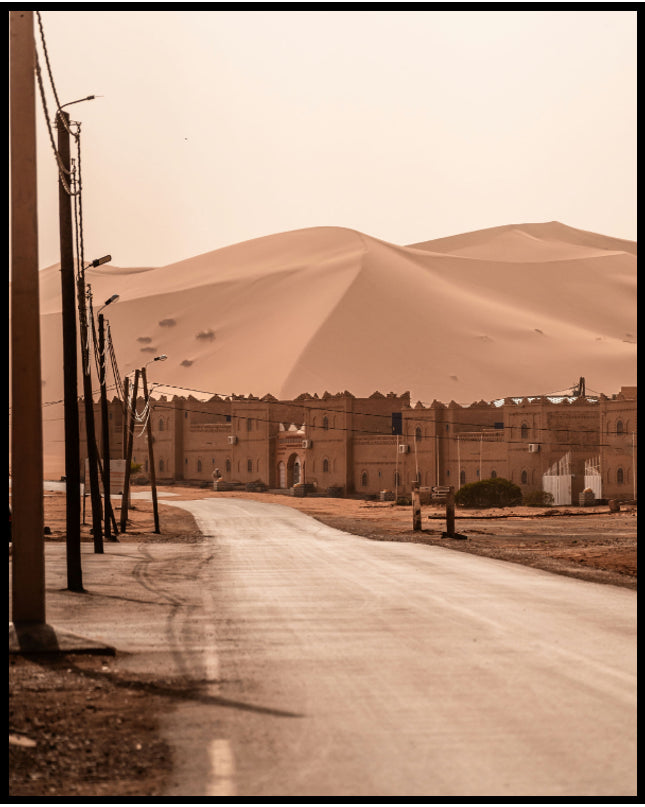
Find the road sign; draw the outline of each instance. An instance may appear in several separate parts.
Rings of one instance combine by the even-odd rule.
[[[432,489],[432,493],[437,494],[442,494],[446,495],[450,492],[451,486],[433,486]]]

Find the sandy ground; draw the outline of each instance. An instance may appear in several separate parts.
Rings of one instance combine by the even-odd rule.
[[[156,796],[163,792],[164,778],[172,768],[171,754],[158,735],[156,714],[173,700],[172,683],[158,679],[150,680],[120,673],[113,657],[85,655],[63,655],[55,658],[11,656],[9,667],[10,795],[57,797]],[[411,507],[349,499],[297,498],[280,495],[239,492],[216,493],[208,489],[177,486],[158,489],[173,496],[160,498],[161,535],[154,534],[152,503],[135,499],[126,534],[118,536],[120,541],[135,542],[158,541],[191,542],[202,540],[191,515],[167,502],[206,497],[225,497],[257,499],[295,507],[329,525],[375,540],[413,541],[440,545],[450,551],[468,552],[494,557],[596,582],[636,589],[637,581],[636,536],[636,507],[623,505],[619,513],[610,514],[607,507],[538,509],[521,507],[501,510],[473,511],[458,510],[456,527],[466,540],[442,538],[446,514],[438,507],[423,507],[422,531],[413,532]],[[49,491],[45,495],[45,523],[51,532],[46,541],[65,541],[65,494]],[[91,542],[89,501],[87,523],[82,529],[82,540]]]

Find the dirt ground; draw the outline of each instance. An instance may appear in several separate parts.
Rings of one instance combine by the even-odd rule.
[[[159,735],[156,715],[186,694],[180,682],[124,674],[119,668],[117,657],[101,655],[9,656],[9,796],[21,797],[118,799],[127,796],[160,796],[172,767],[172,752]],[[456,529],[465,539],[444,538],[445,510],[438,506],[423,506],[422,531],[413,531],[411,507],[382,502],[311,497],[299,498],[266,493],[227,492],[216,493],[209,489],[176,486],[158,489],[175,495],[160,499],[161,535],[155,534],[151,502],[136,501],[129,513],[128,531],[118,539],[129,542],[169,541],[187,543],[202,540],[191,514],[168,503],[200,497],[226,497],[256,499],[292,506],[333,527],[374,540],[412,541],[440,546],[446,549],[489,556],[591,581],[637,589],[636,506],[623,505],[619,513],[609,513],[608,507],[576,508],[533,508],[523,507],[476,511],[457,510]],[[46,541],[65,541],[65,494],[45,492]],[[82,527],[82,541],[92,542],[88,502],[88,523]]]

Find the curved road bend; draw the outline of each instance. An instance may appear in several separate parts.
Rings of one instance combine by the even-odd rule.
[[[206,536],[198,565],[190,565],[202,607],[185,612],[193,623],[177,631],[202,638],[205,697],[166,716],[164,730],[175,747],[178,766],[168,796],[291,797],[636,796],[636,592],[625,589],[580,581],[508,563],[423,545],[372,541],[333,530],[289,507],[221,498],[191,502],[172,502],[191,511]]]

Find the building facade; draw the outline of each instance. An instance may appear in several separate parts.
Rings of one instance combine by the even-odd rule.
[[[133,460],[149,475],[148,418],[151,431],[156,480],[161,484],[175,482],[212,483],[215,478],[244,485],[260,482],[270,489],[285,490],[304,482],[323,493],[372,496],[385,490],[407,495],[415,481],[427,489],[434,485],[452,485],[456,488],[483,479],[502,477],[516,483],[524,494],[544,490],[555,493],[556,504],[577,503],[580,492],[591,486],[597,498],[636,499],[637,402],[636,387],[624,387],[615,396],[539,397],[505,399],[462,406],[454,402],[411,405],[409,393],[384,395],[377,392],[366,398],[356,398],[350,393],[302,395],[292,401],[280,401],[269,395],[262,398],[238,396],[216,397],[203,402],[193,397],[159,398],[137,402],[133,436]],[[110,404],[110,457],[126,456],[127,424],[123,403],[115,398]]]

